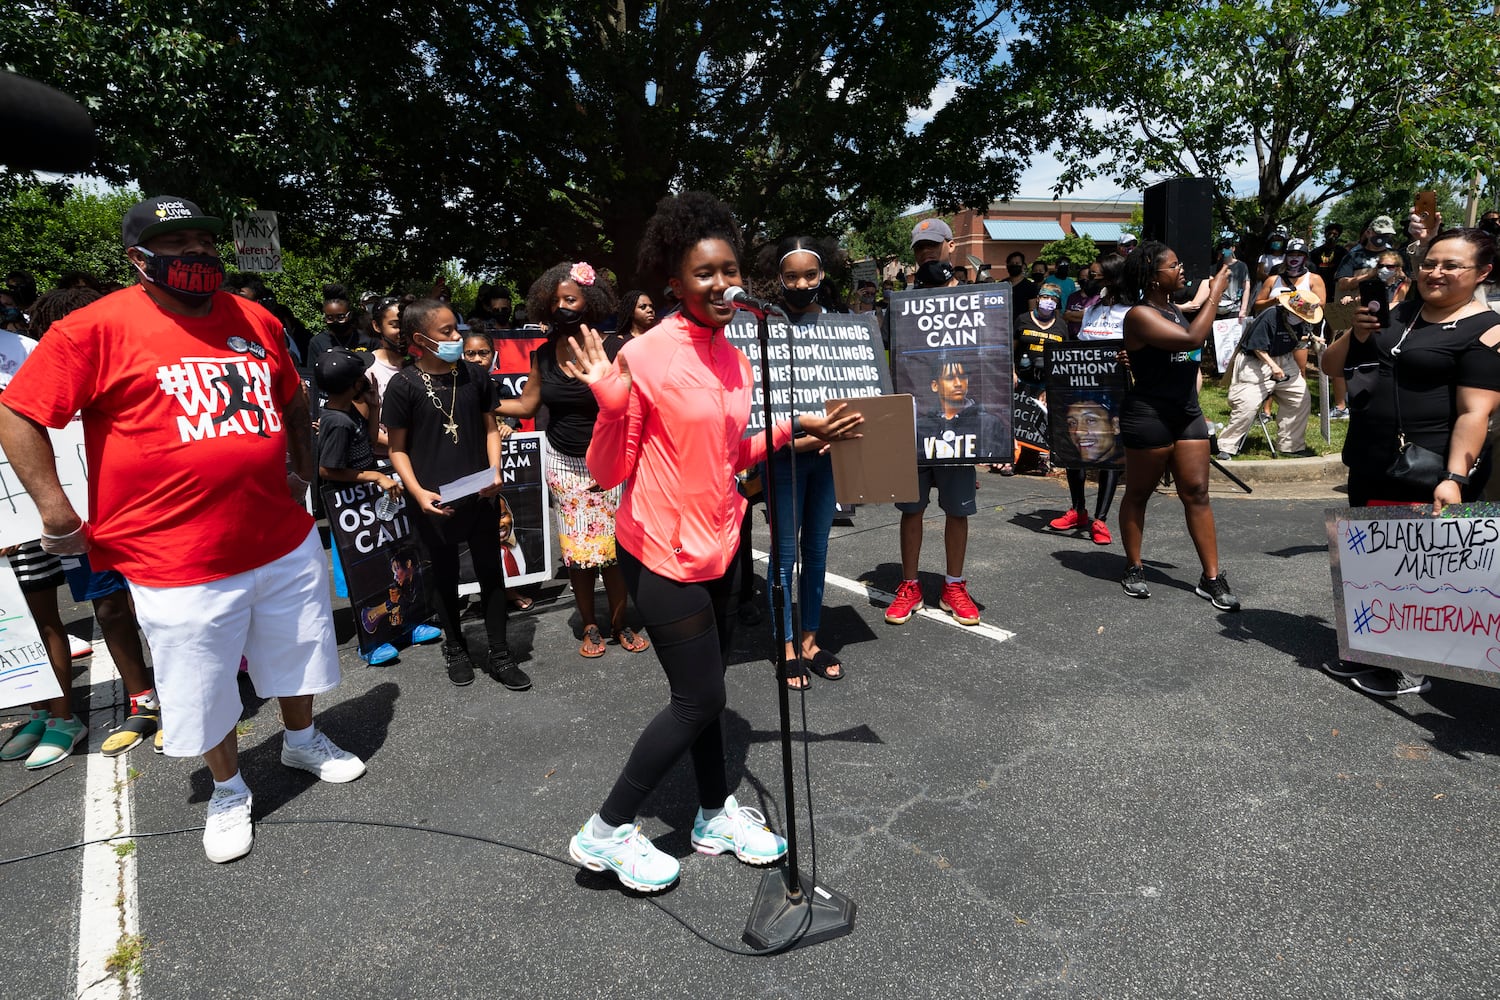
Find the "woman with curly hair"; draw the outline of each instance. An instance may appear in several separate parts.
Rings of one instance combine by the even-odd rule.
[[[520,398],[502,401],[496,412],[500,417],[533,418],[543,404],[548,407],[546,480],[558,518],[560,546],[582,627],[581,657],[596,658],[606,653],[606,644],[595,618],[595,578],[602,575],[609,607],[611,638],[632,654],[649,649],[649,643],[625,624],[627,589],[616,560],[615,513],[622,494],[618,486],[606,490],[595,481],[585,461],[599,408],[589,387],[567,372],[560,363],[573,357],[569,342],[581,329],[597,327],[616,307],[609,283],[586,262],[564,262],[549,269],[531,285],[527,298],[527,315],[549,327],[546,342],[532,353],[529,378]]]
[[[631,290],[621,297],[616,322],[615,333],[623,341],[628,341],[645,333],[656,324],[655,308],[650,297],[645,291]]]
[[[701,854],[733,853],[747,864],[766,865],[780,859],[787,847],[756,809],[740,806],[728,788],[720,717],[725,705],[724,654],[729,638],[726,613],[745,502],[734,488],[734,474],[767,457],[764,435],[743,439],[754,386],[750,363],[722,332],[735,313],[725,291],[741,285],[739,227],[729,207],[706,194],[692,192],[662,200],[646,228],[640,251],[639,272],[668,278],[681,307],[644,337],[627,342],[612,363],[598,334],[585,326],[570,342],[564,370],[591,388],[601,409],[587,457],[589,468],[603,487],[626,483],[616,522],[620,564],[668,680],[671,701],[645,728],[607,799],[570,840],[570,856],[592,871],[613,871],[626,886],[648,892],[664,889],[678,878],[678,860],[654,848],[634,818],[647,797],[685,752],[692,755],[700,805],[690,841]],[[826,441],[851,436],[862,418],[836,410],[829,415],[809,414],[774,425],[774,447],[785,447],[798,429]]]
[[[1123,329],[1132,382],[1121,407],[1120,432],[1125,448],[1126,493],[1120,508],[1120,528],[1128,564],[1121,585],[1130,597],[1150,598],[1141,556],[1146,504],[1164,474],[1170,467],[1203,572],[1195,592],[1222,611],[1238,611],[1240,605],[1219,565],[1214,519],[1209,501],[1210,433],[1198,403],[1198,354],[1211,331],[1215,311],[1201,308],[1190,325],[1171,297],[1186,286],[1185,268],[1175,252],[1161,242],[1145,241],[1127,257],[1124,270],[1125,302],[1135,303],[1124,316]],[[1210,282],[1207,301],[1220,301],[1230,274],[1222,259]]]

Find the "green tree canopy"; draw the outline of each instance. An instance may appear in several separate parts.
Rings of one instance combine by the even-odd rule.
[[[1056,191],[1070,191],[1087,178],[1102,173],[1131,188],[1164,176],[1189,174],[1213,179],[1220,186],[1220,216],[1227,216],[1231,177],[1253,165],[1258,218],[1250,220],[1252,232],[1266,234],[1298,193],[1314,208],[1369,186],[1423,185],[1436,178],[1495,172],[1500,156],[1500,23],[1489,0],[1460,0],[1439,4],[1392,0],[1238,0],[1094,4],[1059,18],[1054,8],[1023,0],[1020,19],[1028,37],[1015,47],[1014,79],[1037,95],[1066,95],[1052,113],[1056,133],[1068,137]]]
[[[635,246],[658,199],[671,192],[698,186],[734,203],[752,243],[793,231],[832,236],[864,223],[873,203],[982,204],[1012,190],[1038,120],[991,98],[992,66],[1004,49],[997,4],[936,0],[794,0],[755,7],[594,0],[564,7],[527,0],[478,5],[450,0],[394,0],[377,11],[351,0],[286,5],[260,0],[22,0],[0,13],[0,44],[17,70],[78,95],[94,113],[103,147],[96,171],[111,181],[182,194],[226,215],[251,207],[279,211],[287,248],[315,255],[340,242],[370,248],[387,273],[352,274],[356,283],[377,286],[456,257],[471,272],[529,271],[577,255],[633,277]],[[917,128],[907,126],[942,82],[956,89],[951,100]]]

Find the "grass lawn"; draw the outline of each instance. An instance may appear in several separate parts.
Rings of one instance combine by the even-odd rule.
[[[1309,371],[1308,386],[1312,402],[1311,413],[1308,421],[1306,439],[1307,447],[1321,455],[1340,453],[1347,431],[1347,421],[1332,421],[1331,426],[1331,441],[1322,437],[1320,415],[1323,407],[1315,371]],[[1200,396],[1200,406],[1207,420],[1221,425],[1228,422],[1229,416],[1226,385],[1210,380],[1206,377]],[[1257,424],[1252,424],[1246,440],[1236,458],[1267,459],[1272,456],[1264,435]],[[1272,426],[1272,440],[1275,441],[1275,428]]]

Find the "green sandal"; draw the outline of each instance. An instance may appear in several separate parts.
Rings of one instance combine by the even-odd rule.
[[[51,717],[47,711],[33,712],[31,719],[12,735],[0,750],[0,761],[12,761],[27,757],[36,746],[47,727],[47,720]]]
[[[77,744],[86,738],[89,729],[81,721],[74,717],[67,720],[51,719],[36,747],[28,758],[25,765],[27,770],[37,770],[53,765],[70,755]]]

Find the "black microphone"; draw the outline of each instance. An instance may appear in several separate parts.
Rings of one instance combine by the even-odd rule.
[[[92,163],[97,149],[97,142],[92,121],[82,106],[68,95],[30,79],[13,73],[0,71],[0,124],[10,140],[0,152],[0,163],[13,169],[64,172],[82,171]]]
[[[781,308],[774,303],[753,298],[742,286],[730,286],[724,294],[725,301],[736,309],[748,312],[758,319],[764,319],[773,314],[783,314]]]

